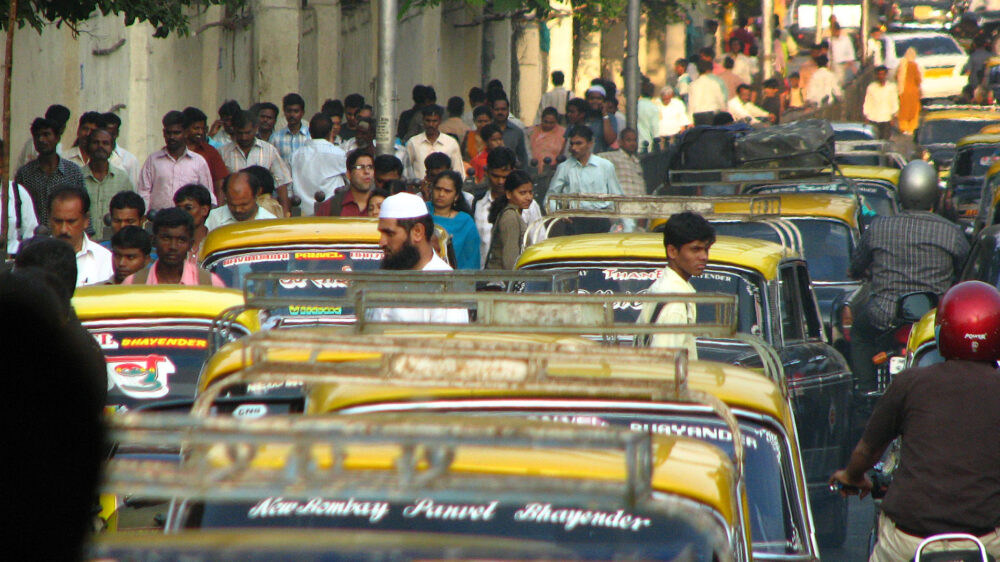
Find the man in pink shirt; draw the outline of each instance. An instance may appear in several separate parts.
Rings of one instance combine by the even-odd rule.
[[[198,267],[194,262],[187,258],[194,240],[194,221],[190,214],[180,208],[175,207],[158,212],[153,218],[153,241],[158,257],[151,265],[126,278],[122,285],[143,284],[150,285],[171,284],[225,287],[224,282],[216,275]]]
[[[205,159],[187,148],[183,114],[178,111],[169,111],[162,120],[165,147],[149,156],[142,168],[137,189],[151,211],[157,211],[174,207],[173,196],[178,189],[187,184],[198,184],[206,186],[213,186],[210,169]],[[214,194],[212,194],[212,204],[217,204]]]

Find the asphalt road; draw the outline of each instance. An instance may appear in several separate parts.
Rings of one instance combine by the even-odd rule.
[[[824,562],[857,562],[867,560],[868,556],[868,537],[872,526],[874,506],[870,497],[863,500],[851,498],[849,502],[848,527],[847,539],[842,547],[838,549],[821,550],[821,557]]]

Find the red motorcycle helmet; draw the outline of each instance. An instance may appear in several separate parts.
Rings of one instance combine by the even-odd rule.
[[[976,361],[996,361],[1000,356],[1000,291],[988,284],[978,281],[967,281],[955,285],[944,294],[937,309],[935,325],[935,331],[940,355],[946,359],[954,359]]]

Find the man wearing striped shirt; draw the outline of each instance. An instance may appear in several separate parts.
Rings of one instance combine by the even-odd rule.
[[[261,140],[256,137],[257,128],[254,116],[249,111],[240,111],[233,119],[233,141],[222,147],[219,151],[230,173],[236,173],[250,166],[258,165],[268,169],[274,178],[277,196],[286,216],[290,213],[290,205],[288,191],[291,181],[291,172],[276,148],[272,145]]]
[[[283,99],[283,109],[287,122],[287,126],[273,133],[268,141],[278,149],[282,159],[286,162],[290,162],[293,153],[310,139],[309,128],[301,122],[304,116],[305,102],[301,95],[294,93],[289,93]]]

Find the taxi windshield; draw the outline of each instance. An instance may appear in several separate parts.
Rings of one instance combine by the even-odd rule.
[[[242,288],[246,277],[252,273],[328,272],[349,271],[369,271],[379,269],[383,255],[381,250],[376,246],[321,245],[305,247],[274,247],[216,254],[206,260],[205,267],[219,276],[229,287]],[[315,281],[304,284],[288,282],[282,283],[282,287],[290,291],[285,296],[279,292],[279,296],[310,297],[310,289],[324,289]]]
[[[958,149],[952,165],[951,176],[967,176],[984,177],[992,164],[1000,160],[1000,146],[996,145],[976,145],[969,147],[965,147]]]
[[[848,272],[850,266],[853,244],[849,227],[841,222],[829,219],[809,218],[788,218],[799,230],[802,236],[803,252],[808,264],[811,280],[816,281],[830,281],[834,282],[849,281]],[[765,223],[749,222],[713,222],[717,234],[765,240],[777,243],[781,242],[777,232]]]
[[[877,215],[891,215],[896,213],[896,206],[894,202],[894,187],[882,181],[861,178],[853,180],[850,184],[844,181],[838,181],[822,183],[809,183],[754,186],[746,189],[744,193],[753,194],[808,193],[824,193],[850,195],[855,193],[866,208]]]
[[[623,559],[673,560],[688,554],[694,560],[713,560],[713,535],[710,530],[701,529],[682,515],[670,515],[640,506],[631,510],[609,507],[604,509],[590,505],[576,505],[570,499],[559,503],[492,499],[485,493],[471,498],[445,501],[429,497],[418,497],[408,500],[385,497],[328,499],[320,497],[303,500],[279,497],[266,497],[254,502],[210,502],[188,505],[182,519],[183,528],[215,529],[230,528],[312,528],[354,530],[364,532],[401,532],[425,534],[431,542],[435,536],[474,536],[487,542],[494,539],[517,539],[549,542],[572,551],[574,557],[600,560]]]
[[[664,263],[630,261],[614,262],[607,261],[551,265],[547,264],[546,268],[579,270],[579,292],[585,294],[644,294],[651,284],[661,276]],[[760,312],[762,305],[759,301],[760,289],[764,284],[759,276],[748,271],[736,271],[710,264],[702,276],[691,278],[692,284],[698,292],[710,292],[737,295],[737,331],[745,333],[757,333],[761,325]],[[633,322],[637,320],[642,307],[636,303],[622,302],[616,305],[615,318],[617,322]],[[710,322],[714,320],[715,310],[713,305],[699,305],[697,311],[699,321]]]
[[[989,284],[995,287],[1000,287],[1000,238],[995,234],[983,235],[975,244],[970,252],[968,260],[962,275],[962,281],[976,280]]]
[[[978,133],[989,121],[981,119],[942,119],[938,120],[929,120],[922,123],[919,127],[917,133],[917,144],[922,146],[945,143],[955,144],[961,139],[967,136]]]
[[[941,55],[960,55],[964,54],[960,47],[951,37],[942,35],[932,35],[907,38],[894,38],[896,54],[898,59],[902,60],[907,50],[912,47],[917,53],[918,57]]]
[[[148,401],[170,399],[188,399],[195,396],[201,368],[208,357],[210,320],[169,322],[161,320],[135,319],[136,320],[92,321],[83,323],[101,347],[107,364],[108,384],[107,405],[131,409]],[[234,324],[233,338],[244,335],[246,331]]]

